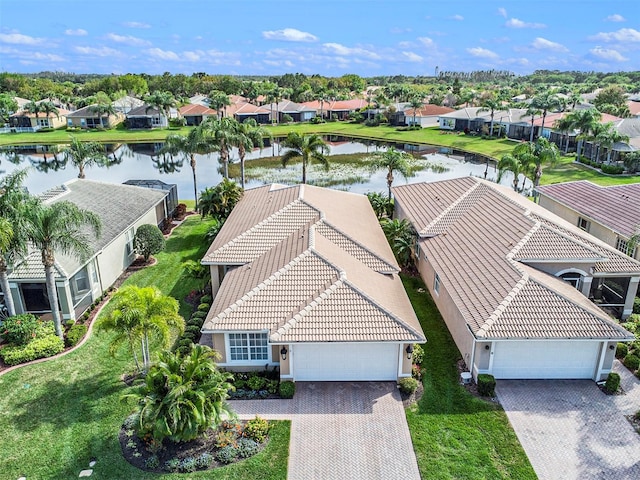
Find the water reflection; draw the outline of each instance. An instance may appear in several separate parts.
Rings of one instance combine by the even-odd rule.
[[[86,168],[86,178],[112,183],[122,183],[131,179],[148,179],[177,184],[180,199],[193,199],[193,173],[182,157],[172,157],[159,154],[164,142],[150,142],[130,144],[104,144],[109,161],[103,166],[90,166]],[[413,153],[422,167],[408,182],[433,181],[472,175],[494,181],[497,176],[495,163],[480,155],[466,154],[448,148],[425,145],[395,144],[387,141],[356,139],[338,136],[330,136],[325,139],[330,146],[330,155],[359,153],[369,154],[392,147]],[[76,177],[75,173],[68,170],[63,156],[52,146],[31,146],[6,147],[0,151],[0,169],[8,173],[27,164],[33,166],[25,183],[32,193],[37,194]],[[354,161],[343,165],[335,163],[327,173],[323,169],[309,172],[309,178],[312,183],[362,193],[370,191],[386,191],[386,173],[382,171],[371,173],[366,163]],[[276,138],[272,142],[266,141],[264,148],[254,150],[246,154],[248,187],[270,182],[297,183],[301,177],[299,164],[283,168],[276,162],[270,167],[252,165],[252,160],[279,155],[281,139]],[[218,153],[196,155],[198,190],[217,184],[222,178]],[[500,181],[505,185],[512,185],[513,177],[508,171]],[[240,158],[235,148],[230,155],[230,163],[237,163]],[[398,178],[393,185],[405,184],[404,179]]]

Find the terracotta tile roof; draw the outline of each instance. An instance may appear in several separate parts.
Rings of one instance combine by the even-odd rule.
[[[36,113],[31,113],[25,110],[21,110],[9,116],[11,117],[21,117],[36,118]],[[65,117],[71,113],[70,111],[62,108],[58,108],[58,114],[57,114],[59,118]],[[56,118],[56,114],[52,113],[47,116],[43,111],[38,114],[38,118]]]
[[[188,104],[180,107],[179,112],[182,116],[197,116],[206,115],[213,116],[218,115],[216,111],[206,106],[198,104]]]
[[[435,116],[441,115],[455,111],[455,109],[447,107],[430,104],[427,104],[422,107],[415,110],[416,117],[420,117]],[[412,117],[414,114],[414,109],[413,108],[404,111],[405,117]]]
[[[267,114],[271,112],[268,109],[245,102],[240,102],[234,103],[224,109],[223,110],[227,116],[240,115],[248,115]]]
[[[630,100],[625,103],[628,107],[631,114],[635,116],[639,116],[640,114],[640,101],[634,101]]]
[[[281,188],[261,187],[247,192],[225,224],[216,240],[205,257],[203,263],[239,263],[243,264],[227,273],[204,324],[204,331],[255,330],[268,330],[272,342],[367,341],[425,341],[424,336],[397,273],[398,269],[390,250],[366,197],[360,195],[306,186]],[[344,230],[349,215],[358,220]],[[368,226],[355,237],[350,234],[364,225]],[[384,248],[379,251],[380,237],[384,240]],[[254,205],[262,206],[258,216]],[[357,207],[345,215],[342,210]],[[243,228],[234,225],[236,220]]]
[[[605,314],[578,291],[560,279],[540,272],[525,263],[539,264],[575,261],[592,265],[595,272],[640,273],[640,264],[510,190],[473,177],[401,186],[393,188],[398,212],[409,219],[421,235],[420,245],[465,321],[476,336],[487,338],[623,338],[621,331]]]
[[[540,193],[572,209],[584,217],[595,221],[628,238],[633,235],[636,228],[640,223],[640,183],[606,187],[599,186],[588,181],[575,181],[537,187]]]

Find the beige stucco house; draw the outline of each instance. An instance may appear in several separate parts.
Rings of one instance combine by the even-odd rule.
[[[612,312],[629,311],[640,280],[640,262],[635,261],[510,189],[473,177],[438,182],[413,184],[394,188],[396,218],[408,218],[417,232],[417,262],[419,271],[434,299],[473,378],[482,373],[493,374],[497,379],[574,378],[602,379],[611,371],[617,341],[633,341],[634,336],[620,326],[601,306]]]
[[[398,275],[399,269],[366,196],[305,185],[291,186],[268,185],[246,191],[201,262],[210,266],[215,299],[203,326],[201,342],[211,346],[221,354],[219,365],[229,369],[253,369],[279,367],[282,379],[314,381],[331,380],[392,380],[411,375],[411,345],[426,340]]]
[[[636,234],[640,234],[640,183],[625,185],[602,187],[588,181],[575,181],[537,187],[539,195],[539,204],[550,211],[624,253],[640,261],[640,247],[629,240]]]
[[[90,238],[92,254],[85,262],[74,256],[56,254],[55,281],[58,292],[60,310],[64,319],[74,319],[85,311],[92,302],[108,289],[136,257],[133,246],[133,240],[136,229],[143,224],[159,225],[167,216],[165,198],[170,192],[134,186],[106,183],[83,179],[74,179],[41,195],[44,202],[69,201],[84,209],[94,212],[102,220],[102,235],[98,238]],[[44,269],[39,251],[33,251],[14,266],[9,275],[9,283],[17,313],[45,314],[51,311],[46,289]]]
[[[90,105],[74,111],[66,115],[68,127],[91,128],[111,128],[121,123],[125,120],[125,115],[122,113],[117,111],[113,114],[105,115],[100,115],[96,109],[97,105]]]

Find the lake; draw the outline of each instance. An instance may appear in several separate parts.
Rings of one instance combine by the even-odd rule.
[[[442,147],[395,144],[388,142],[357,140],[341,137],[327,137],[331,155],[362,153],[371,153],[384,150],[392,146],[415,154],[421,170],[408,179],[408,183],[442,180],[472,175],[494,181],[498,175],[494,163],[480,156],[466,154]],[[106,167],[89,167],[85,170],[86,178],[113,183],[121,183],[131,179],[158,180],[177,185],[179,199],[194,200],[191,168],[188,161],[184,163],[165,161],[157,154],[163,143],[138,143],[134,144],[107,144],[108,155],[114,164]],[[76,177],[78,172],[72,165],[61,165],[62,155],[50,153],[48,145],[14,147],[13,153],[0,153],[0,175],[29,166],[26,186],[32,194],[38,194]],[[313,166],[308,172],[308,182],[358,193],[387,192],[386,171],[372,172],[364,165],[334,163],[326,173],[320,166]],[[293,164],[285,168],[253,168],[251,160],[279,155],[280,146],[277,140],[263,149],[255,149],[246,155],[248,179],[246,188],[272,182],[287,183],[297,183],[301,177],[301,164]],[[207,155],[196,155],[197,165],[198,191],[217,184],[222,178],[217,153]],[[513,177],[511,172],[506,172],[500,183],[511,186]],[[394,186],[407,183],[404,179],[396,175]],[[231,162],[238,162],[238,153],[235,149],[231,154]]]

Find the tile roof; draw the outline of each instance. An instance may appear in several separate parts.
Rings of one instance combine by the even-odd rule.
[[[568,182],[538,187],[538,192],[572,209],[581,215],[608,227],[616,233],[628,238],[634,234],[635,230],[640,223],[640,183],[607,187],[603,187],[585,180],[581,181]]]
[[[9,276],[10,280],[30,280],[28,279],[40,280],[45,278],[45,273],[40,252],[32,251],[21,261],[14,266]],[[63,268],[57,260],[54,266],[54,278],[64,278],[69,277]]]
[[[304,185],[284,188],[262,187],[247,191],[225,224],[220,233],[203,259],[203,263],[242,264],[227,273],[204,324],[203,331],[268,330],[274,343],[342,341],[425,341],[424,336],[397,273],[399,270],[366,197],[354,194]],[[351,227],[344,230],[347,215],[357,219]],[[351,234],[363,225],[368,226],[355,237]],[[348,215],[343,214],[343,209],[350,209]]]
[[[204,105],[198,104],[188,104],[179,108],[179,113],[183,116],[197,116],[206,115],[213,116],[218,115],[216,111]]]
[[[415,111],[417,117],[422,117],[444,115],[442,114],[450,113],[455,111],[455,109],[448,107],[440,106],[431,104],[427,104],[420,108]],[[407,117],[412,117],[414,113],[414,109],[410,108],[410,109],[404,111],[404,115]]]
[[[467,324],[475,335],[482,338],[624,338],[625,333],[600,310],[578,291],[560,279],[536,270],[530,266],[548,263],[572,262],[591,264],[595,272],[640,274],[640,264],[552,214],[536,204],[508,189],[473,177],[467,177],[447,181],[400,186],[393,189],[397,207],[412,223],[420,233],[420,245]]]

